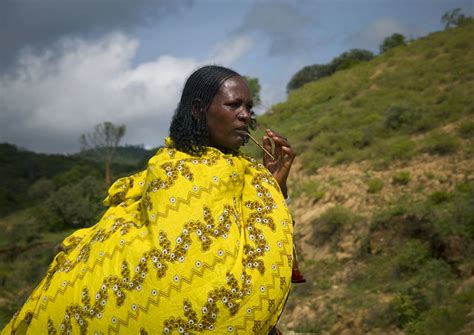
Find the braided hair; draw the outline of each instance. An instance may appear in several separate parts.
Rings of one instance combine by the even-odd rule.
[[[219,66],[211,65],[202,67],[197,70],[187,79],[182,94],[181,99],[175,112],[171,123],[169,132],[175,148],[181,151],[192,154],[199,155],[203,154],[209,140],[206,115],[212,101],[223,82],[232,77],[241,75],[230,69]]]

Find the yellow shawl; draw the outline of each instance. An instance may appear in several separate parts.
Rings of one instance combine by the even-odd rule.
[[[117,180],[111,187],[105,202],[110,207],[95,226],[79,230],[64,240],[66,250],[57,254],[45,277],[1,334],[9,334],[13,331],[17,334],[107,334],[112,333],[135,334],[190,334],[203,333],[226,334],[267,334],[280,315],[290,287],[292,260],[292,222],[289,212],[276,181],[262,164],[239,153],[230,156],[210,147],[205,155],[198,157],[186,154],[169,147],[164,147],[149,161],[148,169],[135,175]]]

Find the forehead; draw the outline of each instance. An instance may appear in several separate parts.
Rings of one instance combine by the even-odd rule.
[[[227,98],[235,98],[250,99],[251,97],[250,91],[248,86],[246,82],[242,77],[238,76],[234,76],[224,81],[221,85],[216,96],[216,97]]]

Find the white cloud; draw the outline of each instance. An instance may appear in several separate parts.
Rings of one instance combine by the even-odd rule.
[[[138,41],[121,34],[112,34],[94,42],[68,38],[59,43],[60,52],[46,52],[40,55],[29,53],[23,53],[14,75],[0,75],[0,142],[10,142],[39,152],[73,152],[79,149],[78,138],[80,134],[90,131],[94,125],[107,121],[128,126],[124,142],[149,146],[159,146],[167,134],[171,118],[178,103],[185,80],[193,70],[206,63],[215,62],[229,66],[248,51],[253,44],[252,40],[245,36],[218,44],[205,62],[200,62],[192,58],[179,58],[168,55],[162,55],[155,60],[133,67],[132,62],[138,47]]]
[[[242,56],[246,53],[254,46],[255,42],[251,37],[244,35],[240,35],[229,39],[216,45],[211,54],[209,61],[219,64],[225,65],[229,65],[233,63]]]
[[[142,64],[135,68],[131,65],[138,45],[137,41],[120,34],[115,34],[93,43],[89,43],[76,39],[65,40],[61,45],[61,56],[52,61],[47,53],[41,55],[23,54],[16,76],[0,76],[0,142],[8,141],[39,151],[63,152],[78,149],[77,139],[80,134],[90,130],[95,124],[107,121],[127,124],[126,141],[130,143],[160,144],[168,129],[169,121],[176,106],[185,79],[198,65],[197,60],[167,56],[161,56],[152,62]]]

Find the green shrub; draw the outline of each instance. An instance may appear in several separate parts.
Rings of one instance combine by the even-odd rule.
[[[428,196],[428,200],[433,203],[436,204],[440,204],[447,201],[451,199],[451,195],[449,192],[445,191],[435,191]]]
[[[474,191],[472,188],[469,192],[463,193],[459,193],[455,194],[453,201],[451,212],[452,222],[451,220],[453,226],[458,226],[464,233],[468,238],[474,239]]]
[[[430,258],[427,253],[427,249],[419,245],[415,244],[404,250],[405,264],[409,266],[405,271],[404,276],[395,278],[391,285],[392,290],[396,293],[396,297],[392,302],[394,308],[397,314],[398,325],[409,333],[418,328],[419,322],[423,320],[423,314],[435,306],[439,306],[448,300],[452,295],[454,284],[454,276],[451,272],[448,264],[441,260]],[[413,264],[409,264],[408,259],[409,256],[413,257]],[[397,266],[401,263],[397,262]]]
[[[344,164],[352,162],[354,159],[354,155],[352,150],[343,150],[345,151],[340,151],[335,154],[333,158],[334,162],[334,164]]]
[[[413,301],[412,301],[411,297],[403,294],[397,294],[392,302],[392,308],[396,315],[396,320],[397,324],[400,328],[404,328],[408,323],[412,322],[418,318],[419,312],[415,306]]]
[[[398,277],[404,274],[416,272],[430,256],[430,252],[428,246],[417,240],[410,240],[405,244],[399,252],[396,258],[395,267],[395,273]]]
[[[296,198],[297,197],[304,193],[315,200],[319,200],[323,198],[325,194],[325,190],[321,189],[319,183],[318,183],[314,181],[307,181],[300,184],[298,184],[294,185],[292,192],[292,196]]]
[[[28,190],[28,197],[34,200],[43,199],[47,198],[55,189],[55,186],[53,182],[49,179],[43,178],[41,178],[36,181],[31,186]]]
[[[405,203],[399,202],[394,205],[377,212],[373,214],[371,229],[375,229],[379,227],[387,228],[390,224],[393,218],[401,217],[402,216],[409,212],[409,209]]]
[[[407,103],[399,103],[401,104],[394,105],[388,108],[385,112],[385,128],[393,130],[397,130],[412,124],[421,117],[417,110]]]
[[[392,178],[392,184],[397,185],[406,185],[410,182],[411,178],[410,173],[407,171],[400,171],[399,173],[395,174]]]
[[[58,231],[74,227],[76,228],[87,227],[96,223],[103,208],[101,201],[104,197],[104,184],[93,177],[89,176],[77,183],[65,185],[53,193],[49,197],[42,206],[37,208],[37,216],[50,231]]]
[[[373,178],[368,181],[368,193],[377,193],[383,189],[384,184],[383,180],[382,180],[378,178]]]
[[[472,285],[462,292],[453,296],[448,302],[441,306],[435,305],[423,315],[423,319],[416,324],[408,325],[411,329],[410,333],[418,335],[425,334],[441,335],[448,334],[455,334],[465,326],[469,321],[468,315],[471,310],[474,299],[474,285]]]
[[[313,230],[312,238],[312,242],[316,245],[321,245],[330,240],[334,237],[338,235],[344,226],[350,225],[356,222],[358,218],[351,210],[346,208],[338,205],[328,209],[318,218],[312,222]]]
[[[446,133],[441,132],[437,131],[430,134],[424,139],[421,149],[422,152],[426,152],[430,154],[437,155],[445,155],[453,153],[457,150],[459,146],[459,142],[457,139]]]
[[[411,140],[408,136],[398,136],[400,137],[391,138],[385,141],[381,142],[378,146],[376,150],[379,157],[387,164],[394,161],[404,161],[408,160],[412,158],[416,147],[416,143]]]
[[[473,138],[474,136],[474,122],[465,122],[467,123],[462,123],[458,128],[457,130],[459,134],[462,138],[469,139]]]

